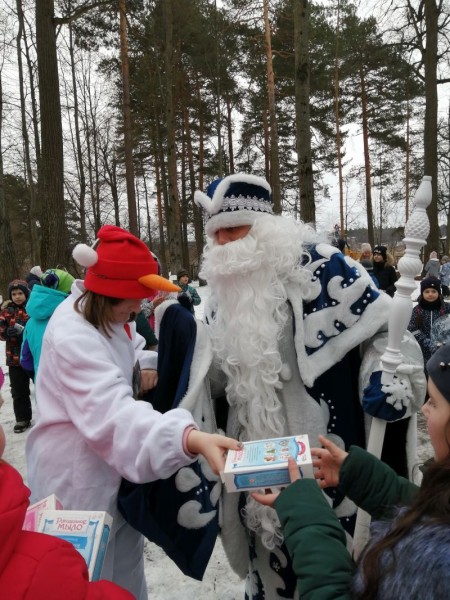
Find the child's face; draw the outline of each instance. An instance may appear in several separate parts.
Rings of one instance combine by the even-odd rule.
[[[432,288],[428,288],[423,291],[422,295],[425,301],[429,302],[433,302],[437,300],[439,297],[439,293],[436,289]]]
[[[426,419],[427,423],[428,431],[435,454],[435,458],[437,461],[445,459],[450,453],[448,434],[450,418],[450,404],[443,396],[430,378],[428,382],[428,388],[429,398],[422,408],[422,412]]]
[[[14,303],[18,305],[22,304],[26,301],[26,297],[23,291],[19,289],[13,289],[11,293],[11,298]]]
[[[186,285],[188,283],[189,279],[190,278],[186,275],[184,275],[180,278],[180,282],[182,285]]]

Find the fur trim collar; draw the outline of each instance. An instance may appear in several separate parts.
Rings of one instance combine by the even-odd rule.
[[[377,291],[370,276],[360,266],[356,261],[344,256],[326,244],[310,245],[311,263],[305,267],[311,271],[312,298],[307,301],[302,301],[295,286],[287,287],[288,300],[292,303],[295,319],[295,343],[300,373],[306,386],[312,387],[316,379],[344,357],[348,351],[376,333],[382,326],[387,325],[389,310],[392,299],[386,295]]]

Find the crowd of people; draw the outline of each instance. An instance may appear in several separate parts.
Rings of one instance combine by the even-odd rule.
[[[390,384],[381,384],[380,357],[387,345],[387,325],[397,278],[387,246],[364,247],[359,263],[304,224],[273,213],[270,184],[261,177],[237,173],[213,182],[206,191],[196,191],[195,201],[204,213],[207,239],[200,274],[212,290],[201,321],[195,319],[195,308],[201,300],[185,268],[178,271],[176,284],[162,276],[159,261],[142,241],[117,226],[103,225],[93,246],[81,244],[74,249],[74,260],[85,269],[83,280],[75,280],[65,270],[32,268],[33,288],[24,279],[11,282],[0,318],[0,336],[5,342],[17,433],[29,430],[26,445],[28,480],[32,502],[55,493],[66,509],[108,511],[114,521],[101,576],[92,597],[147,599],[141,531],[118,504],[125,480],[138,487],[174,477],[174,496],[194,488],[194,498],[180,506],[176,520],[201,533],[220,509],[220,534],[231,568],[244,579],[246,600],[377,598],[444,598],[450,581],[450,346],[432,341],[428,322],[448,314],[440,280],[428,272],[401,347],[403,360]],[[225,493],[218,479],[228,449],[239,450],[242,442],[308,433],[317,481],[299,478],[298,467],[290,461],[291,484],[283,492]],[[38,548],[48,543],[40,533],[31,538],[19,530],[29,493],[14,468],[0,461],[0,467],[13,482],[16,517],[7,556],[0,560],[0,586],[12,600],[26,597],[23,591],[40,565]],[[413,445],[415,422],[410,416],[422,409],[434,451],[434,460],[427,466],[421,489],[409,480],[416,461]],[[90,598],[86,572],[63,541],[49,549],[46,568],[57,567],[65,552],[75,568],[68,580],[75,598]],[[358,506],[373,515],[373,534],[358,563],[352,559],[351,544]],[[373,417],[388,420],[381,461],[364,451]],[[17,580],[17,562],[28,544],[34,545],[35,560],[21,581]],[[203,514],[199,498],[205,486],[208,479],[209,512]],[[44,587],[28,597],[54,599],[60,596]],[[33,416],[28,385],[34,380],[36,403]],[[0,527],[10,505],[0,506]],[[426,571],[417,566],[428,555]],[[147,339],[142,322],[154,335]],[[198,462],[200,471],[188,470]]]

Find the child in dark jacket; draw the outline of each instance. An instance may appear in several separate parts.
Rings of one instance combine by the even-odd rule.
[[[426,469],[420,488],[396,474],[392,469],[361,448],[352,445],[348,453],[323,436],[318,437],[324,447],[311,449],[319,487],[313,479],[300,480],[298,468],[294,460],[290,458],[289,469],[293,483],[280,494],[253,494],[256,500],[275,508],[280,519],[298,580],[298,587],[302,600],[325,598],[336,600],[382,600],[393,597],[398,600],[425,599],[434,600],[447,598],[450,587],[450,345],[443,345],[427,363],[429,399],[422,409],[434,451],[434,462]],[[319,489],[337,486],[341,492],[376,519],[392,519],[375,522],[372,527],[372,536],[358,564],[354,565],[346,546],[346,537],[343,528]]]
[[[20,354],[24,329],[29,317],[26,311],[26,305],[30,292],[25,280],[15,279],[8,286],[8,300],[3,303],[0,315],[0,339],[6,341],[6,364],[9,370],[10,383],[13,400],[13,405],[16,422],[14,429],[14,433],[22,433],[31,426],[32,411],[30,397],[30,375],[20,366]]]
[[[435,343],[432,339],[432,332],[433,324],[442,316],[450,314],[450,304],[443,301],[440,281],[435,277],[430,276],[422,280],[420,285],[421,293],[418,299],[418,303],[413,309],[408,329],[415,337],[421,348],[425,363],[429,360],[436,349]]]

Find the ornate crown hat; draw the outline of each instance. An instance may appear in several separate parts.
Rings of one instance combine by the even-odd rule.
[[[242,174],[235,174],[213,181],[208,187],[206,193],[197,190],[194,195],[194,200],[197,205],[202,208],[207,219],[205,227],[206,233],[209,237],[213,237],[215,232],[221,228],[253,224],[256,218],[264,214],[273,214],[273,207],[271,199],[271,188],[269,184],[264,178],[252,175]]]

